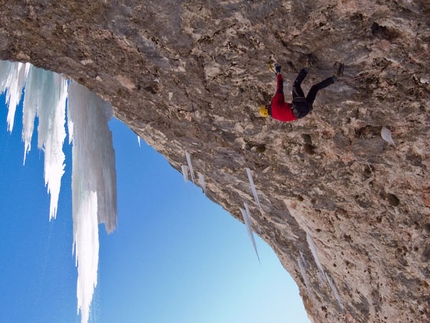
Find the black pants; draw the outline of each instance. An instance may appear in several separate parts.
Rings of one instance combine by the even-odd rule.
[[[308,114],[313,108],[313,104],[315,100],[318,91],[323,89],[334,83],[335,81],[334,77],[330,77],[317,84],[313,85],[308,93],[309,94],[305,97],[304,93],[301,87],[301,84],[307,75],[309,70],[306,68],[302,68],[293,84],[292,93],[293,100],[292,105],[293,112],[298,118],[302,118]]]

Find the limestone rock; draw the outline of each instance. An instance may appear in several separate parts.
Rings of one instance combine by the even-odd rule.
[[[186,163],[185,151],[190,153],[195,171],[204,176],[208,198],[220,204],[236,218],[241,219],[239,208],[246,202],[253,207],[253,222],[260,227],[260,236],[270,244],[299,286],[306,309],[313,322],[430,322],[430,240],[429,127],[430,6],[427,0],[372,1],[368,0],[321,0],[223,1],[191,0],[61,1],[27,0],[23,1],[0,1],[0,59],[27,61],[44,68],[66,75],[93,90],[113,104],[116,116],[165,156],[176,170]],[[288,125],[258,116],[258,106],[270,100],[275,88],[275,78],[266,66],[271,56],[283,66],[283,79],[293,81],[306,54],[312,54],[314,65],[303,85],[306,91],[315,82],[331,75],[334,61],[340,61],[346,64],[344,80],[320,92],[311,115]],[[257,212],[245,167],[251,168],[264,214]],[[381,137],[382,126],[389,128],[397,147],[389,145]]]

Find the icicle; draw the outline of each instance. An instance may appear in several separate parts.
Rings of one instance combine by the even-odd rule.
[[[325,273],[325,276],[334,295],[338,303],[338,304],[342,311],[343,313],[344,309],[343,304],[341,300],[340,295],[339,295],[336,287],[332,279]]]
[[[1,88],[2,92],[6,89],[6,103],[8,106],[7,122],[8,124],[8,131],[12,132],[14,124],[14,120],[16,109],[20,101],[22,92],[29,69],[30,64],[26,63],[12,62],[5,62],[11,66],[3,65],[3,69],[8,70],[7,79],[5,80],[3,79]]]
[[[305,258],[302,252],[300,250],[299,252],[300,256],[302,260],[302,262],[306,270],[308,269],[307,263]]]
[[[197,175],[198,173],[198,179],[199,185],[202,189],[204,194],[206,194],[206,185],[204,175],[198,172]]]
[[[112,143],[112,135],[107,124],[112,115],[112,107],[85,88],[73,82],[70,88],[70,96],[68,114],[69,142],[73,142],[72,198],[73,210],[73,250],[78,268],[77,294],[78,300],[78,310],[82,316],[82,323],[87,323],[94,290],[97,283],[98,255],[99,250],[98,223],[106,223],[106,231],[110,232],[115,228],[117,216],[115,158]],[[44,167],[45,183],[51,196],[50,211],[50,218],[55,218],[61,184],[61,178],[64,172],[64,155],[62,148],[66,134],[65,129],[65,111],[68,83],[61,75],[39,69],[29,64],[15,63],[0,61],[0,93],[6,91],[6,102],[9,106],[8,117],[8,129],[12,131],[16,107],[20,101],[23,85],[26,84],[23,108],[23,119],[24,163],[27,154],[30,150],[35,118],[36,114],[39,118],[38,133],[38,147],[44,151]]]
[[[50,195],[50,219],[55,218],[57,210],[59,193],[61,188],[61,179],[64,172],[64,163],[65,157],[62,151],[62,146],[66,135],[64,127],[65,119],[65,107],[67,95],[67,86],[64,80],[60,75],[38,69],[29,64],[18,63],[14,62],[1,62],[0,67],[0,72],[10,74],[2,75],[0,82],[0,92],[6,91],[6,102],[9,108],[7,119],[9,132],[13,129],[16,108],[20,101],[24,84],[26,84],[23,114],[23,131],[22,136],[24,143],[24,164],[27,153],[30,149],[32,135],[34,130],[34,122],[36,114],[39,114],[38,138],[38,147],[44,151],[44,170],[45,184]]]
[[[381,130],[381,135],[384,140],[394,146],[396,146],[392,138],[391,131],[387,128],[384,125]]]
[[[254,198],[259,208],[261,214],[263,215],[263,213],[259,200],[257,193],[252,176],[251,171],[249,168],[245,168],[245,169],[247,173],[251,188],[252,192],[253,192]]]
[[[27,154],[31,149],[31,143],[32,137],[34,130],[34,126],[35,118],[37,113],[37,109],[39,102],[39,98],[41,94],[39,81],[43,78],[40,75],[43,70],[32,67],[30,69],[27,80],[24,94],[25,93],[23,105],[23,122],[22,139],[24,143],[24,153],[23,164],[25,164]]]
[[[71,145],[73,141],[74,135],[73,131],[74,127],[72,119],[70,115],[70,100],[69,100],[67,112],[67,127],[69,140],[69,144]],[[69,87],[70,89],[70,84]],[[70,97],[70,94],[69,95]]]
[[[12,74],[11,70],[14,68],[14,64],[12,62],[8,61],[0,61],[0,94],[4,92],[6,89],[6,85],[11,74]]]
[[[322,276],[324,279],[324,270],[319,260],[316,247],[309,233],[307,231],[306,234],[306,238],[309,245],[309,247],[314,258],[316,264],[320,272],[323,276]]]
[[[114,231],[116,224],[117,213],[116,198],[116,186],[115,155],[112,143],[112,134],[108,126],[108,122],[112,115],[112,108],[110,104],[104,101],[94,93],[73,81],[69,90],[69,112],[73,127],[73,160],[78,159],[82,162],[75,167],[86,180],[85,182],[89,190],[98,192],[98,223],[105,223],[107,232]]]
[[[320,273],[322,272],[318,271],[317,274],[318,279],[321,285],[325,285],[326,284],[325,279],[326,279],[325,277],[325,273]]]
[[[252,243],[258,259],[260,263],[260,260],[257,249],[255,241],[253,234],[253,232],[251,218],[248,204],[244,202],[245,210],[241,208],[240,209],[240,210],[244,219],[245,224],[247,229],[247,231]]]
[[[306,271],[306,270],[303,263],[301,258],[298,258],[297,263],[303,279],[307,290],[308,294],[311,294],[311,291],[309,283],[307,278]]]
[[[50,219],[55,219],[61,185],[61,179],[64,172],[64,168],[65,156],[62,150],[64,141],[66,136],[65,125],[65,117],[67,93],[67,82],[61,75],[32,67],[31,77],[29,80],[29,87],[26,91],[26,96],[29,95],[24,113],[24,123],[23,136],[25,139],[25,149],[29,149],[31,137],[28,133],[32,127],[34,109],[37,105],[37,114],[39,118],[38,133],[38,148],[44,151],[44,170],[45,184],[51,196],[50,209]]]
[[[189,153],[188,152],[184,152],[186,153],[186,157],[187,161],[191,176],[192,182],[195,183],[195,177],[193,167],[191,162],[191,158]]]
[[[187,183],[188,181],[188,166],[184,165],[182,165],[181,168],[184,179],[184,182]]]
[[[140,136],[137,136],[137,139],[139,147],[141,147],[141,140]]]
[[[115,156],[112,144],[112,135],[108,126],[108,121],[112,115],[112,107],[87,89],[72,81],[69,91],[69,115],[71,119],[73,138],[72,196],[73,210],[73,224],[74,240],[78,270],[78,304],[82,317],[82,323],[87,323],[89,310],[97,280],[98,258],[98,223],[105,223],[107,232],[111,232],[115,228],[117,215],[116,194]]]
[[[77,290],[77,313],[81,315],[81,323],[87,323],[89,319],[90,308],[94,291],[97,285],[97,276],[99,256],[99,240],[98,227],[97,214],[97,192],[75,192],[74,193],[82,193],[79,203],[74,203],[73,217],[80,220],[74,221],[74,232],[75,230],[73,245],[74,252],[76,259],[75,263],[78,271]],[[84,187],[84,178],[80,177],[79,180],[74,179],[73,185],[76,191],[76,186],[80,186]]]

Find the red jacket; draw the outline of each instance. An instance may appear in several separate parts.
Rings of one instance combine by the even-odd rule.
[[[293,113],[291,108],[291,104],[285,102],[283,91],[283,80],[281,74],[277,74],[277,86],[276,93],[272,100],[271,107],[271,115],[273,118],[283,122],[293,121],[298,119]]]

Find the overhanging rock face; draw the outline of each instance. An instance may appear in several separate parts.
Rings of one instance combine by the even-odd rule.
[[[114,106],[116,116],[165,156],[177,170],[186,164],[185,151],[190,154],[195,170],[205,176],[207,196],[238,218],[244,202],[250,203],[254,227],[258,227],[260,236],[270,244],[299,286],[307,310],[313,322],[429,322],[430,285],[430,148],[428,142],[430,127],[430,25],[430,5],[427,0],[373,1],[368,0],[342,1],[192,1],[68,1],[0,1],[0,59],[24,61],[68,76],[95,91]],[[334,61],[346,63],[344,81],[319,92],[312,114],[301,120],[288,124],[258,117],[258,106],[268,102],[273,94],[275,78],[266,65],[272,55],[283,67],[284,79],[292,81],[301,67],[304,55],[311,53],[315,63],[303,85],[306,91],[315,82],[331,75]],[[249,185],[246,167],[251,169],[264,212],[259,212]],[[381,138],[382,126],[390,130],[396,146],[390,145]],[[287,94],[292,83],[285,86]]]

